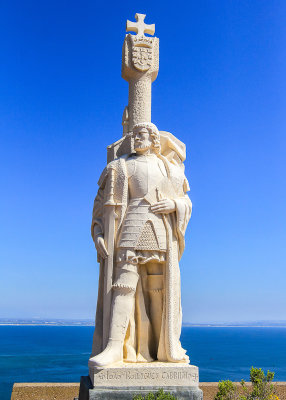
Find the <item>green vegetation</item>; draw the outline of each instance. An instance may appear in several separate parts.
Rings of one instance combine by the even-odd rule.
[[[274,372],[268,371],[266,375],[261,368],[256,368],[252,367],[250,371],[250,378],[251,386],[247,387],[245,382],[243,379],[240,383],[240,387],[236,385],[230,380],[220,381],[218,387],[218,392],[216,395],[214,400],[279,400],[278,396],[275,395],[275,388],[272,382],[274,378]]]
[[[163,389],[160,389],[159,391],[154,394],[155,393],[149,393],[144,397],[140,395],[136,395],[133,399],[134,400],[176,400],[178,399],[169,393],[164,392]]]

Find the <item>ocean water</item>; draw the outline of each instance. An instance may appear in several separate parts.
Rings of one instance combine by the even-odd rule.
[[[81,375],[88,375],[87,363],[91,348],[93,327],[63,326],[0,326],[0,400],[6,400],[10,399],[13,382],[79,382]],[[236,327],[232,328],[200,327],[183,327],[181,340],[191,359],[191,363],[199,366],[200,378],[201,382],[229,379],[236,381],[243,379],[248,380],[251,366],[260,367],[264,369],[274,371],[276,381],[286,381],[286,328],[244,328]]]

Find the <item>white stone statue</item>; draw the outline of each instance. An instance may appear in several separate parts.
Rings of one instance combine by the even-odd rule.
[[[94,204],[92,227],[92,234],[100,261],[106,269],[105,259],[109,256],[106,243],[108,233],[112,231],[111,239],[114,244],[112,283],[113,290],[107,346],[103,342],[104,276],[100,277],[95,331],[92,356],[89,362],[89,366],[104,367],[123,360],[131,362],[148,362],[155,360],[173,362],[188,362],[188,358],[180,343],[182,316],[179,261],[184,250],[184,237],[186,228],[191,215],[191,202],[186,193],[188,189],[188,182],[181,167],[172,163],[160,153],[160,133],[155,125],[149,122],[136,124],[133,129],[135,154],[123,156],[109,163],[100,178],[98,192]],[[116,218],[110,218],[110,207],[114,207]],[[104,205],[112,197],[113,206]],[[117,222],[113,227],[106,224],[113,224]]]
[[[187,193],[189,186],[184,171],[185,145],[168,132],[159,132],[157,128],[151,121],[151,84],[157,77],[159,62],[159,38],[145,37],[144,32],[154,35],[155,25],[144,25],[144,15],[136,14],[137,23],[127,22],[127,30],[134,30],[138,35],[127,34],[123,46],[123,58],[122,75],[129,83],[129,103],[124,112],[123,123],[123,138],[108,148],[108,163],[99,180],[99,188],[94,204],[92,223],[92,236],[97,250],[100,269],[96,322],[92,353],[88,367],[95,369],[108,367],[122,361],[138,363],[157,361],[172,363],[188,363],[189,359],[180,342],[182,318],[180,275],[179,261],[184,250],[184,235],[191,215],[192,205]]]

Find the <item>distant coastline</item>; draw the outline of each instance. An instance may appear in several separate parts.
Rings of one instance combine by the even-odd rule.
[[[87,319],[80,320],[64,319],[38,319],[34,318],[36,319],[0,319],[0,326],[94,326],[94,321]]]
[[[94,326],[94,320],[86,319],[79,320],[65,319],[9,319],[5,319],[1,318],[0,321],[0,326]],[[250,321],[248,322],[243,321],[239,322],[221,322],[199,323],[183,323],[183,327],[204,327],[231,328],[235,327],[240,328],[244,328],[248,327],[255,328],[286,328],[286,321]]]

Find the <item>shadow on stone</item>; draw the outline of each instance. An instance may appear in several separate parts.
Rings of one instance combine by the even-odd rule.
[[[156,393],[160,388],[156,386],[144,387],[110,387],[106,388],[102,387],[93,387],[91,380],[88,376],[82,376],[80,384],[79,400],[132,400],[135,395],[140,395],[145,396],[151,392]],[[171,386],[173,387],[164,387],[164,391],[168,392],[175,396],[179,400],[203,400],[203,394],[202,390],[197,387],[193,387],[183,386],[177,387]]]

